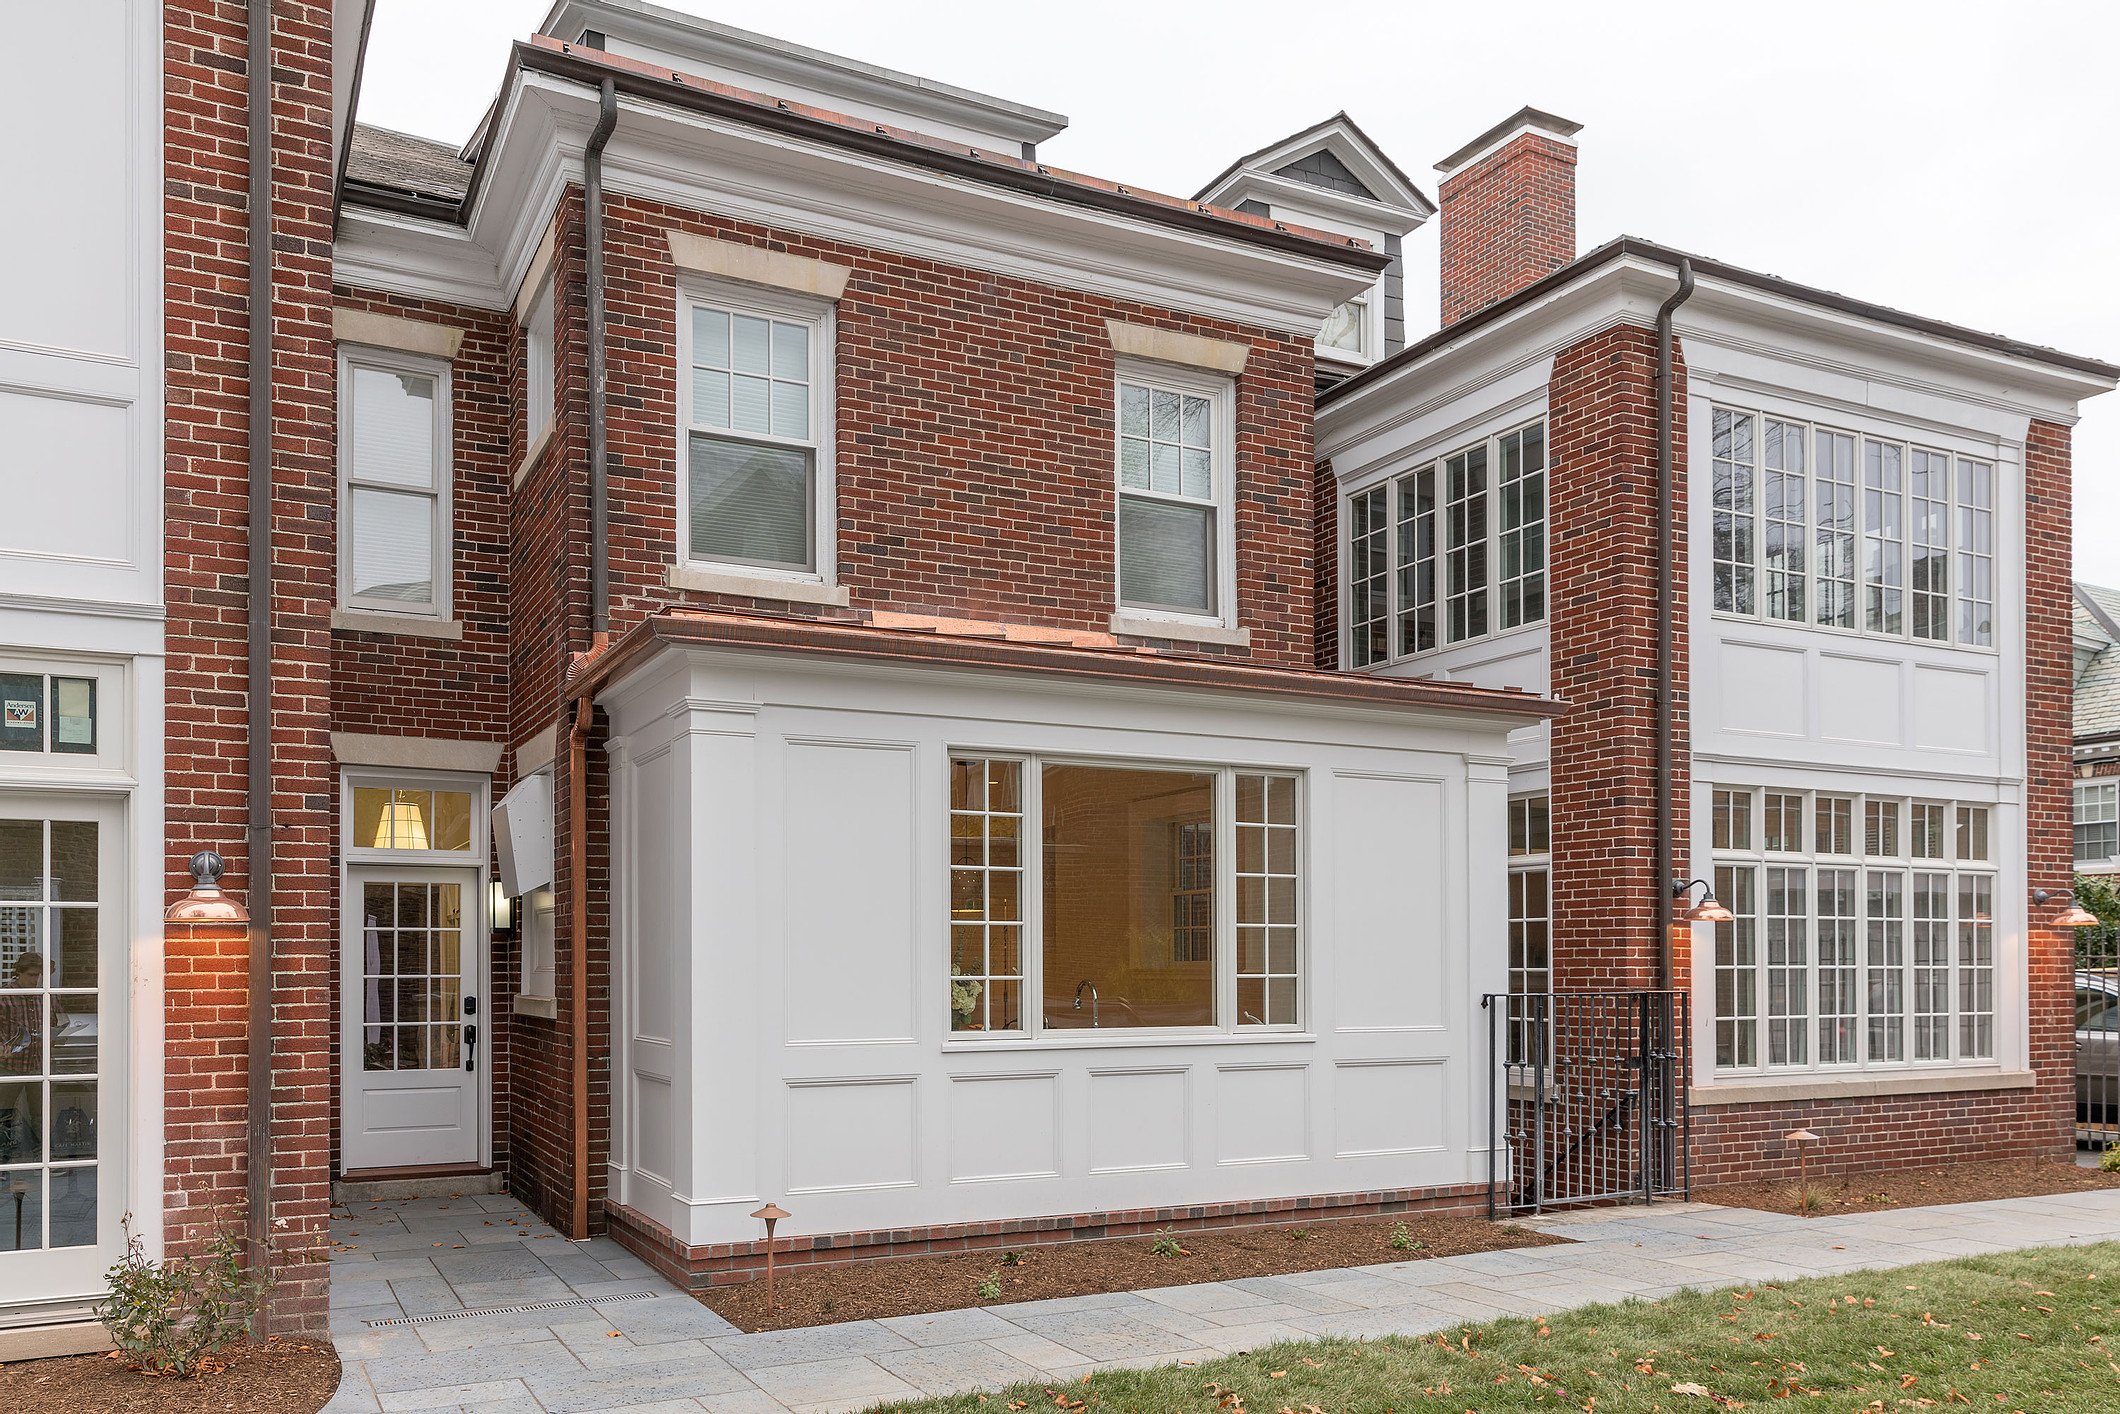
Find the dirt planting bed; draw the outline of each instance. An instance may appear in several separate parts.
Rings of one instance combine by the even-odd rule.
[[[105,1354],[22,1361],[0,1365],[0,1411],[50,1411],[54,1414],[316,1414],[336,1391],[340,1372],[339,1361],[329,1343],[278,1340],[234,1347],[221,1358],[223,1368],[189,1379],[154,1377],[132,1370],[123,1360]]]
[[[2120,1187],[2120,1174],[2105,1173],[2061,1160],[2026,1158],[1933,1167],[1812,1176],[1807,1188],[1794,1181],[1749,1183],[1697,1189],[1693,1195],[1698,1201],[1801,1215],[1835,1215],[1895,1208],[1971,1202]]]

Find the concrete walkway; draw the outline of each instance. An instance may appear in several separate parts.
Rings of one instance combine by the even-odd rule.
[[[1202,1359],[1291,1339],[1419,1334],[1461,1323],[1703,1287],[1812,1276],[2023,1248],[2120,1238],[2120,1189],[1809,1220],[1705,1204],[1603,1209],[1531,1223],[1574,1240],[1565,1245],[1008,1305],[744,1336],[605,1239],[569,1244],[505,1196],[365,1205],[338,1214],[332,1290],[334,1338],[346,1368],[328,1414],[461,1410],[482,1414],[815,1414],[1025,1380],[1075,1378],[1092,1369]],[[551,1302],[546,1310],[493,1311]]]

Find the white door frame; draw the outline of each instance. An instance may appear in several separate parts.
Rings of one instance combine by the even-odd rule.
[[[124,1251],[123,1224],[132,1190],[131,1153],[132,1080],[130,995],[131,841],[127,826],[127,801],[123,796],[99,792],[38,788],[0,790],[0,816],[13,819],[92,821],[98,825],[97,897],[98,941],[96,1096],[96,1242],[89,1246],[0,1253],[0,1313],[96,1300],[105,1290],[104,1272]],[[12,1203],[0,1208],[12,1244]],[[48,935],[42,951],[49,967],[52,949]],[[44,1115],[47,1130],[55,1117]]]
[[[459,872],[468,892],[464,905],[465,994],[478,998],[476,1016],[465,1018],[477,1026],[475,1165],[487,1169],[493,1165],[493,1075],[491,1039],[495,1030],[489,907],[489,838],[490,777],[483,775],[367,767],[344,769],[340,780],[339,961],[333,1004],[339,1035],[339,1078],[335,1098],[339,1123],[339,1172],[360,1167],[348,1161],[361,1067],[361,962],[357,879],[379,872],[413,881]],[[465,791],[470,794],[471,847],[463,851],[378,850],[357,845],[353,827],[356,787],[377,785]]]

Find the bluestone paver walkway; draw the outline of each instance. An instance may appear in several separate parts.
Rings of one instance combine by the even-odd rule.
[[[814,1414],[1032,1379],[1077,1377],[1095,1368],[1200,1360],[1284,1340],[1424,1333],[1460,1323],[1702,1287],[1797,1278],[2023,1248],[2120,1239],[2120,1189],[1810,1219],[1705,1205],[1611,1208],[1531,1220],[1529,1226],[1570,1237],[1570,1244],[1052,1300],[744,1335],[606,1239],[570,1244],[505,1195],[364,1205],[336,1212],[331,1327],[346,1374],[326,1414],[451,1410],[488,1414]],[[453,1312],[479,1313],[409,1324],[374,1323]],[[491,1308],[565,1302],[542,1310],[495,1313]]]

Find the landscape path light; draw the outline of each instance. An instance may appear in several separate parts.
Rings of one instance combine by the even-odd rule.
[[[790,1213],[773,1203],[769,1202],[750,1216],[763,1221],[766,1231],[766,1296],[769,1312],[775,1309],[774,1285],[775,1227],[779,1220],[789,1217]]]
[[[1798,1128],[1785,1135],[1785,1141],[1795,1146],[1799,1157],[1799,1190],[1808,1190],[1807,1164],[1808,1147],[1812,1144],[1819,1142],[1819,1136],[1805,1128]],[[1805,1215],[1810,1216],[1808,1208]]]

